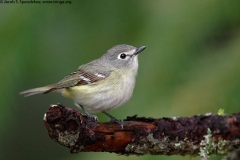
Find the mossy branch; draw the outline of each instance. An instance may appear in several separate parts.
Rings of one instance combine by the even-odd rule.
[[[232,151],[237,151],[240,147],[240,113],[229,116],[221,115],[213,115],[209,114],[205,115],[197,115],[185,118],[161,118],[157,119],[141,117],[141,118],[135,116],[131,117],[127,117],[124,121],[123,129],[118,123],[110,122],[96,122],[92,118],[82,114],[75,110],[61,105],[52,105],[44,116],[44,122],[50,136],[53,140],[70,149],[72,153],[83,152],[114,152],[119,154],[128,155],[134,154],[137,155],[151,154],[158,155],[189,155],[206,157],[213,154],[217,155],[219,154],[224,155]]]

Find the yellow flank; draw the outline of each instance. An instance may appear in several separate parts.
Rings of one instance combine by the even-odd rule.
[[[72,97],[70,93],[69,88],[65,88],[67,89],[63,89],[61,93],[62,93],[62,95],[68,98],[71,98],[72,100]]]
[[[86,87],[85,85],[79,85],[81,86],[76,86],[68,88],[63,89],[61,93],[62,93],[62,95],[68,98],[74,99],[74,97],[73,93],[75,93],[79,94],[84,93],[84,91]],[[74,91],[76,92],[73,92]]]

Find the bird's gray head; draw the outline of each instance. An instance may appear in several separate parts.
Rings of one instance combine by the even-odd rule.
[[[117,45],[109,49],[102,57],[102,58],[106,63],[111,65],[111,66],[119,69],[128,68],[138,67],[138,62],[137,55],[141,52],[147,47],[145,46],[144,46],[137,48],[130,45],[122,44],[121,45]]]

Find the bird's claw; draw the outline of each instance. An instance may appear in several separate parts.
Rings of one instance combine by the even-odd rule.
[[[110,121],[110,122],[114,122],[118,123],[121,127],[123,130],[124,121],[116,119],[117,118],[112,117]]]

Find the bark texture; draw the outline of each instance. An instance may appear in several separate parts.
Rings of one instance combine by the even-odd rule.
[[[179,118],[175,117],[169,118],[161,118],[157,119],[133,116],[124,120],[123,129],[118,123],[112,122],[97,122],[91,117],[84,115],[73,109],[59,105],[52,105],[44,115],[44,122],[50,136],[53,140],[70,149],[72,153],[81,152],[114,152],[120,154],[128,155],[132,154],[139,155],[149,154],[168,155],[189,155],[206,157],[213,154],[226,154],[232,151],[237,151],[240,147],[240,113],[229,116],[223,115],[214,115],[210,114],[202,115],[196,115],[191,117]]]

